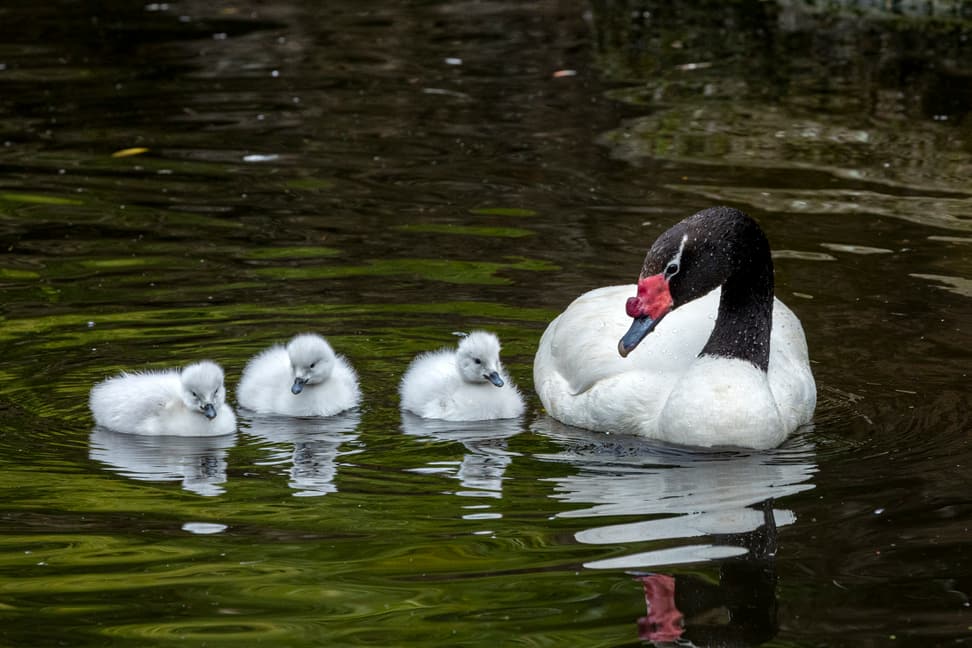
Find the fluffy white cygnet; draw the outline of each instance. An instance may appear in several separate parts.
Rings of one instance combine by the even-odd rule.
[[[120,432],[162,436],[211,436],[229,434],[236,430],[236,420],[233,411],[225,402],[224,373],[218,365],[208,360],[186,366],[182,371],[170,370],[123,373],[95,385],[91,390],[89,404],[97,425]]]
[[[400,384],[401,408],[412,412],[424,418],[464,421],[513,418],[522,415],[524,408],[523,399],[516,386],[511,383],[500,361],[500,342],[494,334],[483,331],[474,331],[462,339],[457,350],[444,349],[419,355],[412,361]]]
[[[251,359],[245,368],[237,390],[238,405],[259,413],[292,416],[330,416],[359,405],[360,391],[356,373],[344,357],[336,354],[324,338],[315,334],[301,334],[293,338],[286,346],[278,345],[272,346]]]

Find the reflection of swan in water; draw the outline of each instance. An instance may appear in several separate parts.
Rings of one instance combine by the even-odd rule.
[[[97,426],[90,435],[89,457],[106,465],[115,472],[133,479],[143,481],[166,481],[181,480],[183,489],[205,496],[221,495],[225,491],[221,486],[227,479],[227,450],[235,445],[235,435],[226,435],[211,437],[165,437],[138,435],[114,432]]]
[[[461,443],[466,451],[456,468],[456,462],[432,462],[414,471],[425,473],[443,473],[457,478],[466,490],[455,492],[461,496],[501,498],[503,477],[506,469],[516,454],[507,450],[507,440],[522,431],[522,421],[518,419],[503,419],[476,421],[448,421],[422,418],[407,412],[402,412],[402,429],[407,434],[420,437],[428,437],[439,441]],[[464,516],[468,518],[483,517],[496,517],[496,514]]]
[[[638,576],[644,592],[646,615],[638,620],[638,637],[650,641],[656,646],[755,646],[771,640],[778,631],[777,613],[775,556],[776,552],[776,528],[771,499],[757,505],[763,516],[763,524],[750,532],[719,537],[719,541],[744,547],[747,554],[719,561],[718,582],[695,573],[675,574],[652,573]]]
[[[635,436],[607,436],[564,426],[546,416],[535,422],[533,430],[561,444],[562,451],[536,458],[570,464],[575,474],[556,480],[554,498],[577,507],[557,515],[562,518],[635,517],[634,521],[586,528],[574,533],[577,542],[600,545],[628,545],[639,542],[660,544],[664,547],[591,561],[585,566],[597,569],[631,569],[718,560],[718,581],[695,574],[642,573],[638,577],[644,591],[648,614],[638,621],[638,636],[659,646],[748,646],[763,643],[777,634],[775,559],[777,528],[795,522],[794,512],[773,508],[780,498],[814,488],[810,480],[816,471],[814,447],[802,437],[791,438],[783,447],[766,451],[694,451],[662,445]]]
[[[356,409],[333,416],[324,418],[318,417],[299,418],[265,415],[253,415],[251,419],[241,418],[241,430],[270,444],[268,459],[260,463],[264,465],[280,465],[291,464],[289,485],[298,496],[318,496],[337,491],[334,481],[337,469],[337,457],[350,451],[341,452],[340,446],[354,441],[358,438],[356,431],[360,421],[360,414]]]
[[[622,569],[696,562],[746,554],[748,549],[738,543],[721,541],[720,537],[751,532],[765,525],[765,513],[756,505],[813,488],[808,482],[816,471],[813,446],[797,438],[778,449],[763,451],[692,451],[658,444],[638,437],[596,434],[565,426],[545,416],[534,423],[534,430],[563,444],[562,452],[537,458],[571,464],[578,470],[572,476],[557,478],[553,498],[579,507],[557,514],[564,518],[585,518],[635,516],[635,521],[587,528],[574,533],[580,543],[602,545],[707,537],[709,542],[677,545],[667,541],[664,548],[588,562],[587,568]],[[794,523],[795,515],[789,510],[772,510],[774,527]]]

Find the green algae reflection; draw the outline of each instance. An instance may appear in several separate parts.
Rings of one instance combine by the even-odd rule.
[[[475,226],[470,226],[447,224],[420,224],[416,225],[403,225],[396,228],[404,231],[414,233],[445,234],[455,235],[506,238],[519,238],[533,235],[531,231],[519,228],[505,227]]]
[[[364,265],[339,267],[280,267],[259,269],[255,271],[258,275],[283,280],[306,279],[328,279],[367,276],[389,276],[406,277],[457,284],[492,285],[509,285],[511,280],[498,276],[498,272],[511,270],[532,271],[553,271],[559,269],[555,264],[513,256],[508,263],[438,259],[383,259],[371,260]]]
[[[277,247],[265,248],[245,249],[240,252],[246,259],[260,260],[283,259],[312,258],[318,258],[336,256],[340,254],[340,250],[335,248],[318,246],[292,246],[288,247]]]
[[[511,217],[529,217],[536,216],[537,212],[533,210],[521,208],[501,207],[490,207],[488,208],[478,208],[469,210],[471,214],[484,215],[504,216]]]
[[[0,193],[0,201],[27,204],[58,205],[82,205],[84,201],[54,196],[17,192]]]

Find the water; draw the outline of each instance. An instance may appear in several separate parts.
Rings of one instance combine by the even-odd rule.
[[[801,3],[705,3],[675,10],[662,3],[292,3],[41,3],[0,8],[0,489],[0,643],[7,645],[523,645],[626,646],[683,639],[702,645],[952,645],[971,637],[969,386],[972,260],[971,27],[963,4],[847,6],[839,12]],[[804,321],[821,397],[814,426],[771,453],[693,452],[566,428],[545,417],[532,391],[532,356],[543,328],[573,297],[595,286],[632,281],[653,238],[677,220],[715,202],[737,205],[760,219],[775,249],[778,294]],[[165,367],[209,357],[224,364],[232,387],[251,354],[300,330],[319,330],[357,366],[365,393],[361,410],[332,420],[283,422],[242,417],[235,438],[163,442],[93,430],[85,399],[92,384],[122,368]],[[400,416],[394,389],[413,354],[453,343],[452,330],[495,329],[513,378],[529,398],[524,421],[450,426]]]

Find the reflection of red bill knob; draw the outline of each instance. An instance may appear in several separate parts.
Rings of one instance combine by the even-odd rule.
[[[648,615],[638,620],[639,638],[656,642],[672,642],[680,638],[684,631],[683,615],[675,605],[675,578],[665,574],[652,574],[639,578],[643,585]]]

